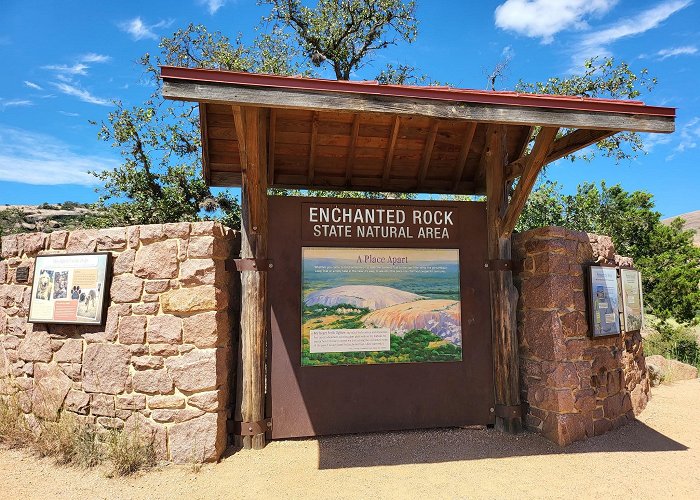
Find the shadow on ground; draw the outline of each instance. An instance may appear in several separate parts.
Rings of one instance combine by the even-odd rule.
[[[410,464],[425,464],[457,461],[529,456],[607,452],[639,452],[686,451],[688,447],[671,439],[639,421],[635,421],[612,432],[564,447],[560,447],[531,432],[527,432],[517,435],[508,435],[492,429],[442,429],[318,437],[319,469],[333,469]]]

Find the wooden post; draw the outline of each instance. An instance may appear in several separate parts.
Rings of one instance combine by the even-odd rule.
[[[516,318],[516,311],[518,294],[513,284],[512,272],[496,266],[489,268],[492,321],[492,341],[494,368],[495,398],[495,428],[506,432],[515,433],[522,429],[522,419],[519,413],[515,413],[520,402],[519,365]],[[488,249],[488,260],[511,260],[510,236],[503,237],[500,226],[508,201],[506,190],[504,129],[503,125],[492,125],[487,130],[485,173],[487,201]]]
[[[242,173],[241,202],[241,259],[267,259],[268,229],[267,170],[267,133],[268,119],[263,109],[249,107],[234,107],[234,115],[240,149]],[[243,422],[259,422],[265,419],[265,386],[266,334],[268,327],[267,286],[267,271],[241,271],[241,366],[241,418]],[[265,433],[244,437],[242,443],[245,448],[262,449],[265,445]]]

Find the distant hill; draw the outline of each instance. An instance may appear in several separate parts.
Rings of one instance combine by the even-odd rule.
[[[696,246],[700,246],[700,210],[692,212],[661,220],[663,223],[668,224],[673,220],[679,217],[685,220],[684,229],[693,229],[697,232],[694,237],[694,242]]]
[[[0,205],[0,234],[6,234],[32,232],[49,232],[64,229],[72,229],[82,227],[85,218],[99,213],[91,204],[83,204],[69,201],[65,203],[33,205]]]

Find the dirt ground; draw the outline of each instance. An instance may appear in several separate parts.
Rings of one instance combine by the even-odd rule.
[[[700,498],[700,378],[654,389],[652,400],[638,421],[605,435],[562,449],[533,434],[510,436],[490,430],[434,430],[274,442],[261,452],[238,451],[219,463],[205,466],[197,474],[188,466],[169,466],[129,479],[108,479],[103,470],[84,470],[56,467],[48,460],[40,460],[18,451],[0,450],[0,498],[82,498],[86,499],[157,498],[354,498],[641,498]]]

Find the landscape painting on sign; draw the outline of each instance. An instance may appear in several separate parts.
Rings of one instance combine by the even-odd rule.
[[[459,277],[459,251],[454,249],[354,248],[304,247],[302,251],[302,337],[301,366],[313,366],[462,361],[461,311]]]

